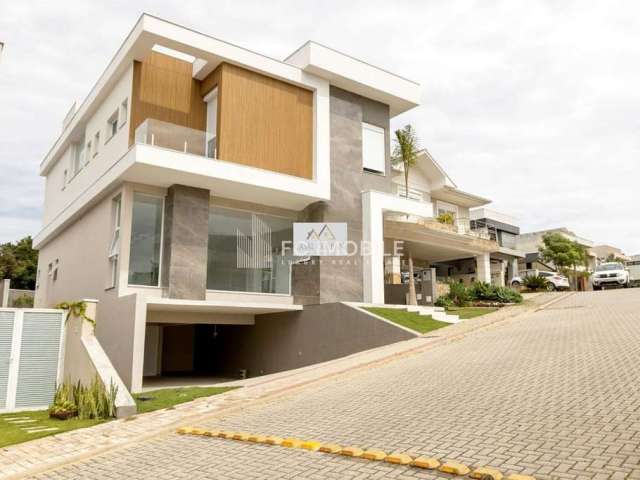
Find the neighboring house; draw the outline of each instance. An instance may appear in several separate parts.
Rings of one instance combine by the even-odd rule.
[[[517,249],[517,238],[520,233],[520,229],[517,221],[515,217],[483,207],[470,210],[471,227],[477,229],[485,228],[489,233],[491,239],[497,241],[498,245],[498,249],[491,254],[492,268],[492,281],[501,285],[510,285],[513,278],[519,276],[519,261],[525,257],[525,253]]]
[[[491,281],[491,258],[502,259],[501,248],[485,227],[472,228],[467,209],[488,204],[488,200],[460,191],[426,151],[412,172],[411,198],[402,197],[402,173],[390,167],[390,118],[418,106],[421,91],[416,83],[310,41],[282,62],[151,16],[143,14],[85,100],[66,116],[61,134],[41,163],[40,174],[46,178],[43,227],[33,241],[40,252],[35,306],[51,306],[63,300],[99,299],[96,335],[125,383],[135,392],[140,391],[145,377],[161,375],[228,375],[247,370],[255,375],[308,364],[408,337],[407,333],[386,325],[368,328],[360,316],[338,324],[346,302],[385,303],[385,283],[400,283],[403,259],[385,255],[392,240],[404,240],[418,264],[456,267],[465,262],[465,273],[474,279]],[[295,258],[285,247],[292,240],[294,222],[347,222],[349,241],[371,243],[371,256],[354,258]],[[455,225],[442,225],[433,219],[442,210],[455,214]]]
[[[598,245],[591,248],[591,252],[596,256],[597,262],[598,264],[606,262],[608,258],[612,256],[616,258],[620,259],[624,261],[628,261],[629,257],[624,254],[621,249],[608,245]]]
[[[565,227],[521,234],[517,237],[517,249],[524,252],[527,256],[521,260],[520,270],[532,270],[530,269],[542,270],[552,269],[555,271],[556,267],[550,264],[546,264],[541,258],[539,254],[539,248],[543,246],[543,235],[551,233],[558,233],[569,239],[578,243],[587,249],[587,266],[578,266],[578,270],[592,272],[597,264],[597,255],[590,250],[594,247],[594,242],[585,238],[577,236],[577,235]]]

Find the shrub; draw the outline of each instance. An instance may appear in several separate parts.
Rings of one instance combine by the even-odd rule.
[[[534,291],[543,290],[547,288],[547,281],[544,277],[537,275],[528,275],[523,278],[523,283],[525,287],[529,290]]]
[[[469,291],[466,286],[462,283],[458,282],[450,282],[450,291],[448,295],[450,299],[455,305],[460,307],[464,306],[468,304],[471,298]]]
[[[26,294],[22,294],[14,299],[12,303],[13,307],[16,308],[33,308],[33,305],[34,301],[33,296],[28,295]]]
[[[510,288],[504,287],[495,287],[495,300],[501,303],[522,303],[523,299],[522,295],[518,292]]]
[[[454,223],[454,218],[453,214],[448,212],[444,212],[437,216],[436,219],[439,222],[444,224],[453,225]]]
[[[115,404],[115,400],[117,392],[117,388],[112,382],[108,390],[105,387],[100,378],[96,375],[88,387],[83,385],[79,381],[75,384],[64,383],[57,387],[54,398],[53,403],[49,409],[49,417],[64,419],[77,416],[81,419],[105,419],[115,417],[116,411]]]
[[[449,308],[453,306],[453,302],[449,296],[447,295],[439,296],[435,303],[435,306],[440,307]]]
[[[523,300],[521,295],[514,290],[506,287],[497,286],[484,282],[475,282],[469,289],[469,294],[473,300],[497,302],[500,303],[521,303]]]

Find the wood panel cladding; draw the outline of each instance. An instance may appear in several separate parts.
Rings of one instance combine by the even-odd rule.
[[[142,62],[135,61],[134,65],[131,110],[131,126],[129,134],[129,143],[133,143],[136,129],[146,118],[151,118],[203,131],[206,129],[206,105],[202,99],[200,82],[192,78],[192,64],[187,62],[152,51]]]
[[[202,82],[202,95],[218,85],[218,158],[224,160],[305,178],[313,178],[313,92],[230,64],[224,63]]]

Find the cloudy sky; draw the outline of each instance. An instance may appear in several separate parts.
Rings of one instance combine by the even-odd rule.
[[[60,123],[73,101],[83,99],[141,13],[145,11],[276,58],[282,59],[309,38],[422,83],[422,106],[393,120],[393,127],[413,122],[423,143],[462,189],[494,199],[494,207],[517,216],[524,231],[565,226],[594,241],[619,246],[628,254],[640,253],[640,8],[636,2],[594,1],[378,1],[190,1],[50,1],[8,0],[0,3],[0,40],[6,44],[0,66],[0,240],[13,240],[39,231],[44,181],[37,174],[39,162],[60,132]]]

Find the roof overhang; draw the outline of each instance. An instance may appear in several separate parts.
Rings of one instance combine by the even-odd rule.
[[[287,304],[265,303],[255,303],[214,300],[190,300],[167,298],[153,298],[146,301],[148,311],[179,312],[202,313],[225,314],[257,315],[261,314],[299,311],[303,309],[303,305]]]
[[[433,199],[452,203],[460,206],[469,208],[478,207],[491,203],[491,200],[463,191],[455,187],[446,185],[442,188],[431,192]]]
[[[389,105],[392,117],[418,106],[420,102],[421,88],[419,84],[317,43],[309,41],[284,60],[288,63],[305,71],[329,80],[331,84],[344,89]]]

